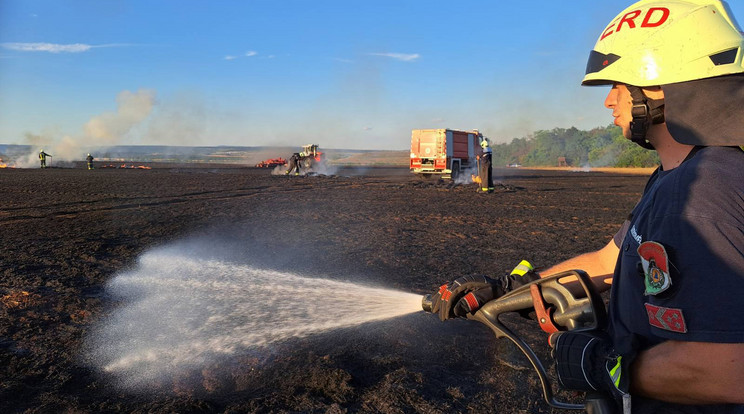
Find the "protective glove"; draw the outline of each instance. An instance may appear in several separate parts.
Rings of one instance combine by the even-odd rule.
[[[481,306],[489,301],[500,297],[514,289],[540,278],[528,261],[524,260],[509,274],[494,278],[486,276],[467,276],[459,278],[452,282],[442,285],[432,297],[432,312],[437,313],[442,321],[456,317],[463,317],[478,310]]]
[[[628,368],[632,360],[632,356],[621,356],[614,349],[608,335],[602,331],[586,331],[582,332],[559,332],[552,334],[549,338],[549,344],[553,348],[551,354],[555,361],[559,384],[565,389],[585,391],[598,391],[608,394],[622,410],[619,412],[630,412],[630,399],[629,388],[630,374]]]
[[[511,272],[506,278],[507,280],[507,292],[514,290],[535,280],[540,279],[540,275],[535,270],[534,266],[528,260],[522,260]]]
[[[437,313],[442,321],[450,318],[459,317],[464,317],[467,313],[476,311],[480,306],[496,297],[502,296],[505,292],[504,287],[504,281],[500,279],[494,279],[487,276],[465,276],[443,285],[439,289],[432,297],[432,312]]]

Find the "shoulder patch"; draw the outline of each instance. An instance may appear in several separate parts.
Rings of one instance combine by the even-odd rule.
[[[644,303],[648,316],[649,324],[655,327],[673,332],[686,333],[687,329],[683,314],[681,309],[662,307]]]
[[[669,289],[672,283],[669,272],[668,256],[664,246],[657,242],[647,241],[640,244],[637,251],[641,259],[642,265],[644,271],[645,295],[657,295]]]

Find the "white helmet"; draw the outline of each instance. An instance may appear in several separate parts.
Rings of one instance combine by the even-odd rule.
[[[481,147],[485,149],[486,148],[489,146],[487,139],[484,138],[481,142]]]
[[[742,64],[742,49],[744,38],[726,3],[719,0],[642,0],[625,9],[613,19],[601,34],[588,60],[583,85],[611,84],[617,82],[642,87],[655,86],[744,72]]]
[[[618,83],[627,85],[633,101],[633,121],[630,126],[633,141],[647,148],[652,148],[645,138],[646,131],[651,124],[667,123],[667,128],[677,142],[694,145],[743,145],[744,113],[744,104],[744,37],[727,4],[720,0],[641,0],[622,11],[604,29],[589,56],[582,85],[604,85]],[[647,99],[640,87],[662,86],[665,98],[661,100]]]

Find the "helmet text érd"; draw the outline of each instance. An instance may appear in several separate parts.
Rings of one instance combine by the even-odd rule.
[[[666,22],[671,11],[665,7],[651,7],[646,12],[640,27],[657,27]],[[635,20],[642,14],[642,10],[634,10],[622,16],[619,21],[615,30],[615,21],[612,22],[605,30],[600,39],[601,40],[614,33],[619,32],[623,27],[626,23],[628,27],[630,29],[636,28],[636,24]]]

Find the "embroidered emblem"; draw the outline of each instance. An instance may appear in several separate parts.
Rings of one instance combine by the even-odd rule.
[[[687,329],[683,314],[681,309],[661,307],[645,303],[645,308],[646,308],[650,325],[662,329],[674,332],[682,333],[686,333]]]
[[[669,268],[667,254],[665,248],[659,243],[651,241],[646,241],[641,244],[637,250],[641,260],[644,273],[645,290],[644,295],[657,295],[667,290],[672,284],[669,272]]]

